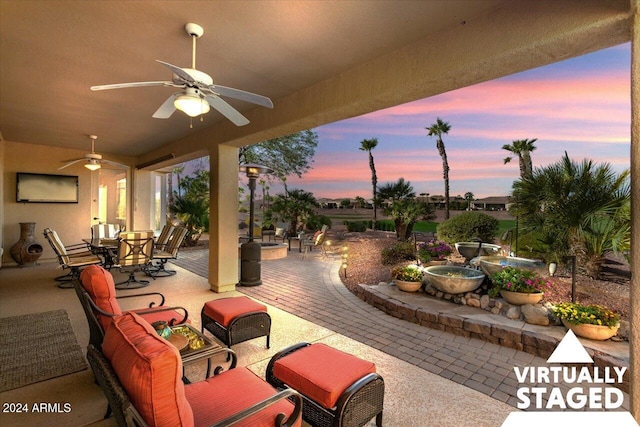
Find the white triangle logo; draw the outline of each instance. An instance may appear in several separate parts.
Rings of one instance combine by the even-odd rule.
[[[574,334],[572,330],[568,330],[566,334],[554,351],[547,360],[547,363],[594,363],[593,360]]]

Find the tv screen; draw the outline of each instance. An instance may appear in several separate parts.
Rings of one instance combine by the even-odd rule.
[[[16,195],[16,202],[42,203],[78,203],[78,176],[55,175],[45,174],[21,173],[17,172]]]

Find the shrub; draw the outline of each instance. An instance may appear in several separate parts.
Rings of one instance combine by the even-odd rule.
[[[325,225],[327,225],[329,229],[330,227],[331,229],[331,219],[328,217],[324,215],[313,215],[307,222],[307,228],[311,230],[319,230]]]
[[[383,249],[381,253],[382,260],[381,261],[383,265],[392,265],[397,263],[401,261],[411,260],[415,260],[415,248],[413,243],[409,242],[398,242],[390,247]]]
[[[465,212],[439,224],[437,228],[437,233],[438,237],[448,243],[462,242],[470,240],[474,238],[479,238],[483,241],[487,242],[491,242],[498,230],[498,220],[484,213],[471,211],[472,212]]]
[[[346,225],[348,233],[349,232],[365,232],[367,228],[367,223],[364,221],[344,221],[344,225]]]

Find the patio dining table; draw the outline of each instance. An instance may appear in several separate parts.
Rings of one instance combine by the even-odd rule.
[[[103,258],[105,268],[110,269],[114,264],[114,257],[117,252],[119,243],[119,239],[93,238],[88,239],[82,239],[89,247],[92,252],[97,255]]]

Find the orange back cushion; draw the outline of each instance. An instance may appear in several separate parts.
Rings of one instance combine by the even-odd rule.
[[[80,275],[80,280],[82,285],[96,305],[105,312],[112,313],[116,315],[122,314],[122,312],[116,298],[116,291],[113,277],[110,272],[97,265],[92,265],[85,268]],[[111,317],[96,314],[102,326],[105,332],[111,322]]]
[[[133,405],[149,425],[159,427],[194,426],[193,412],[186,399],[184,385],[182,381],[182,363],[178,350],[166,340],[157,335],[155,331],[145,320],[133,313],[125,313],[124,315],[115,317],[107,330],[101,350],[113,368],[125,389]]]

